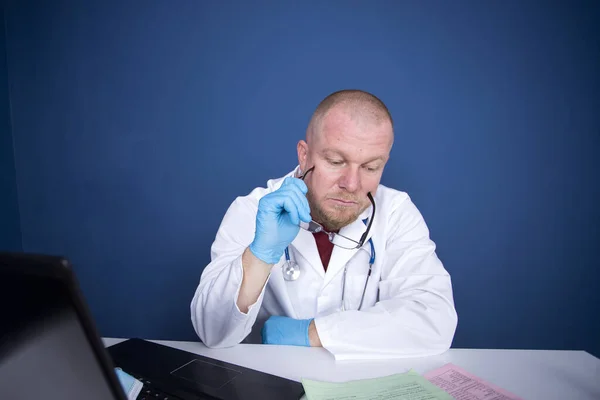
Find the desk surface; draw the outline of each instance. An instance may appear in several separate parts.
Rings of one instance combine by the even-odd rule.
[[[211,349],[198,342],[187,342],[151,340],[157,343],[250,368],[298,381],[304,378],[335,382],[384,376],[396,373],[402,373],[412,369],[421,374],[440,367],[448,363],[452,363],[491,383],[495,384],[525,399],[542,400],[562,399],[600,399],[600,360],[584,351],[529,350],[452,349],[442,355],[423,358],[402,359],[378,361],[336,361],[324,348],[308,348],[304,347],[242,344],[230,348],[220,349]],[[126,339],[105,338],[104,342],[107,347],[120,342]]]

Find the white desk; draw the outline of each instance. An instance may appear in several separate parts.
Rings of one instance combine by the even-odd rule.
[[[434,357],[375,361],[336,361],[324,348],[241,344],[227,349],[211,349],[198,342],[183,342],[152,340],[157,343],[250,368],[297,381],[306,378],[333,382],[376,377],[405,372],[412,368],[421,374],[449,363],[455,364],[483,379],[499,386],[527,400],[574,399],[572,400],[600,399],[600,359],[581,351],[451,349],[447,353]],[[125,339],[105,338],[104,342],[107,347],[120,342]]]

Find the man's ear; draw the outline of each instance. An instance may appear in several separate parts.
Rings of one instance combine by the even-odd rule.
[[[308,145],[304,140],[300,140],[297,145],[298,163],[300,167],[301,173],[303,173],[307,170],[308,166],[307,167],[308,151]]]

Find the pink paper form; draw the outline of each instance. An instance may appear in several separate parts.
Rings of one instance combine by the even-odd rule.
[[[424,376],[425,378],[451,395],[457,400],[523,400],[523,399],[501,388],[486,382],[455,365],[450,363],[438,369],[427,372]]]

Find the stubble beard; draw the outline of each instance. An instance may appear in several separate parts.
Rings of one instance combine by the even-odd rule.
[[[310,190],[309,190],[306,195],[310,208],[311,215],[314,220],[322,225],[328,232],[336,232],[355,221],[369,205],[368,203],[360,202],[357,198],[346,195],[336,195],[335,198],[351,201],[359,201],[360,207],[357,211],[352,212],[346,207],[342,206],[334,207],[337,212],[333,212],[327,211],[320,207]]]

